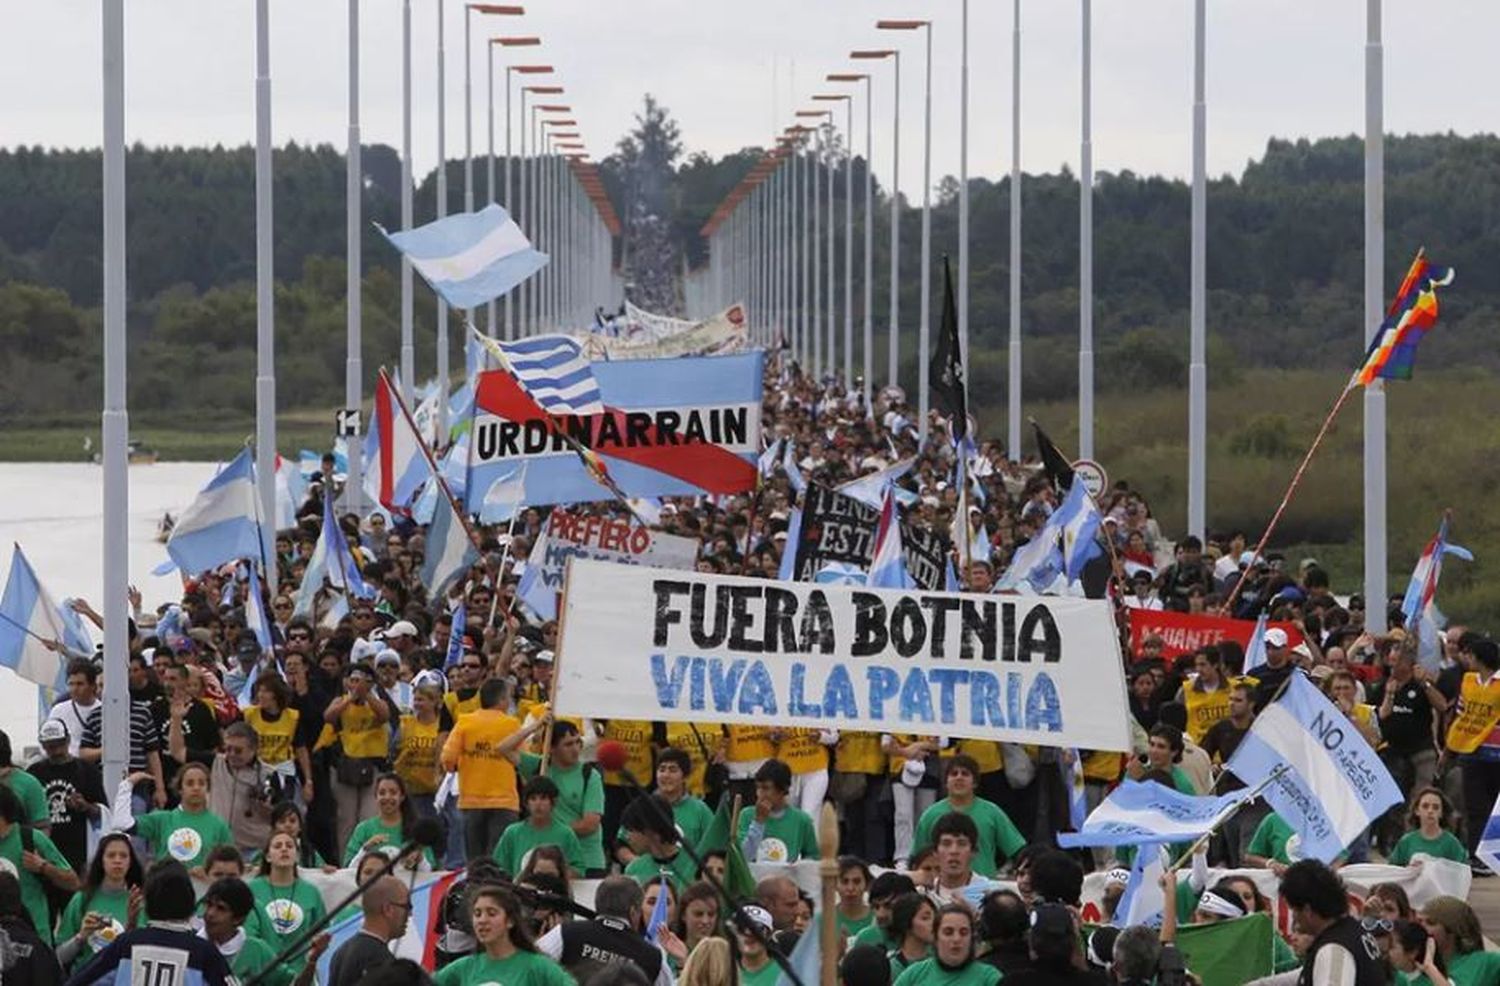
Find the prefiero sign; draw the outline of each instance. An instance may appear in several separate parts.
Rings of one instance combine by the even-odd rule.
[[[555,703],[558,715],[842,728],[927,734],[1124,751],[1130,747],[1123,671],[1108,602],[1060,597],[1012,597],[803,584],[650,569],[574,559],[569,567]]]
[[[595,515],[581,515],[555,508],[530,553],[520,589],[524,601],[547,620],[556,618],[556,595],[562,591],[565,571],[569,559],[583,557],[618,564],[684,570],[694,568],[699,544],[695,539],[658,532],[638,523]]]

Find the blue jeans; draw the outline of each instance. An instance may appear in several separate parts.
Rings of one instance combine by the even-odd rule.
[[[467,862],[464,829],[457,803],[457,798],[453,797],[447,801],[440,815],[446,827],[447,837],[442,861],[445,869],[462,869]]]

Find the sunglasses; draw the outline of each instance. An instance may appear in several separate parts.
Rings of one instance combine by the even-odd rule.
[[[483,664],[462,662],[458,666],[467,670],[483,670],[484,666]]]
[[[1389,934],[1393,933],[1394,922],[1387,918],[1378,918],[1366,916],[1361,919],[1361,929],[1368,933]]]

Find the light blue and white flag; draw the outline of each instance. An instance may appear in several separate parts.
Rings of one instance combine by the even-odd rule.
[[[1050,520],[1055,522],[1060,530],[1065,573],[1069,581],[1079,578],[1085,565],[1105,550],[1096,537],[1102,520],[1093,499],[1081,483],[1075,483],[1070,488],[1063,502]]]
[[[94,652],[93,644],[76,620],[69,620],[66,613],[41,584],[19,545],[15,545],[6,586],[0,600],[0,665],[9,668],[22,678],[46,688],[54,688],[69,656],[90,658]],[[43,641],[57,645],[68,653],[48,647]]]
[[[327,547],[324,557],[328,582],[335,588],[346,594],[362,599],[373,599],[376,594],[376,589],[366,582],[334,512],[332,497],[325,494],[322,527],[320,542],[326,542]]]
[[[1390,807],[1402,802],[1402,793],[1383,763],[1356,728],[1304,674],[1293,673],[1280,697],[1258,715],[1226,767],[1253,789],[1284,764],[1287,769],[1264,789],[1264,798],[1299,835],[1301,856],[1331,862]]]
[[[448,671],[462,659],[464,651],[463,640],[467,623],[466,605],[461,601],[452,614],[451,627],[444,665],[444,671]]]
[[[789,440],[783,443],[784,448],[782,460],[782,465],[795,495],[800,495],[806,490],[806,483],[797,464],[795,456],[795,443]]]
[[[647,923],[645,937],[649,941],[655,943],[659,930],[668,923],[668,912],[671,895],[665,886],[660,886],[658,896]],[[665,870],[660,870],[664,883],[671,875]]]
[[[263,653],[271,652],[274,647],[274,639],[262,592],[261,581],[257,573],[254,563],[244,563],[247,579],[245,610],[246,622],[259,643]]]
[[[1064,571],[1064,560],[1059,545],[1061,530],[1050,517],[1040,530],[1028,541],[1016,549],[1006,570],[996,582],[995,587],[997,591],[1009,590],[1043,592],[1055,583]]]
[[[304,479],[310,479],[321,472],[321,453],[303,448],[299,454],[299,471]],[[334,476],[342,480],[348,473],[347,440],[341,437],[336,440],[332,451],[334,458]]]
[[[913,467],[915,459],[907,457],[885,468],[847,482],[836,487],[837,491],[851,497],[876,509],[880,509],[884,490],[889,486],[895,487],[897,500],[904,506],[909,506],[916,498],[914,493],[893,485]]]
[[[1057,834],[1059,845],[1065,848],[1124,846],[1148,841],[1189,842],[1211,830],[1244,796],[1243,790],[1216,797],[1187,795],[1154,781],[1137,781],[1126,779],[1108,795],[1102,803],[1089,814],[1077,832]]]
[[[877,526],[874,554],[866,582],[869,587],[893,589],[913,589],[917,586],[905,567],[899,519],[894,496],[888,488]]]
[[[433,598],[440,596],[450,582],[471,566],[479,556],[461,518],[457,515],[449,498],[439,494],[433,522],[427,537],[427,550],[422,573],[423,580]]]
[[[491,204],[476,212],[454,214],[411,230],[393,233],[381,230],[388,240],[411,261],[413,268],[452,307],[469,311],[505,294],[547,265],[550,257],[535,250],[508,213],[498,204]]]
[[[795,581],[795,564],[802,520],[802,512],[800,508],[794,508],[790,514],[786,531],[787,537],[783,545],[777,579],[781,581]]]
[[[867,585],[868,574],[861,568],[852,564],[837,562],[829,562],[815,572],[812,579],[814,584],[832,585],[863,586]]]
[[[522,460],[521,464],[508,475],[497,479],[485,494],[480,510],[479,519],[482,524],[490,525],[508,522],[526,503],[525,479],[527,468],[527,460]]]
[[[758,473],[764,480],[773,476],[781,454],[781,449],[786,439],[778,438],[770,443],[758,458]]]
[[[1088,812],[1086,789],[1081,752],[1076,748],[1072,748],[1070,757],[1059,757],[1058,762],[1068,799],[1070,824],[1074,831],[1081,831],[1085,825]]]
[[[1498,796],[1473,853],[1493,871],[1500,872],[1500,798]]]
[[[1122,928],[1138,925],[1159,926],[1167,903],[1159,883],[1168,863],[1163,857],[1170,851],[1161,843],[1140,844],[1134,859],[1132,869],[1123,894],[1117,903],[1112,925]]]
[[[1268,625],[1268,614],[1264,610],[1257,618],[1256,623],[1246,647],[1243,665],[1246,674],[1253,674],[1256,669],[1266,664],[1267,658],[1265,637]]]
[[[166,545],[167,553],[184,573],[194,575],[230,561],[259,558],[262,547],[257,495],[255,488],[252,450],[247,447],[206,485],[177,521]]]
[[[815,925],[799,937],[788,959],[788,963],[802,984],[821,983],[821,970],[822,956],[820,935]],[[778,974],[775,986],[795,986],[795,981],[783,971]]]

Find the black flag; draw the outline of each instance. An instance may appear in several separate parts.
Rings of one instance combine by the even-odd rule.
[[[968,422],[967,403],[951,272],[946,254],[944,260],[944,289],[942,318],[936,347],[929,366],[929,384],[935,408],[950,420],[955,442],[965,438]]]
[[[1074,471],[1068,459],[1042,429],[1034,419],[1033,424],[1038,451],[1046,473],[1058,492],[1066,492],[1070,487],[1074,478]]]

